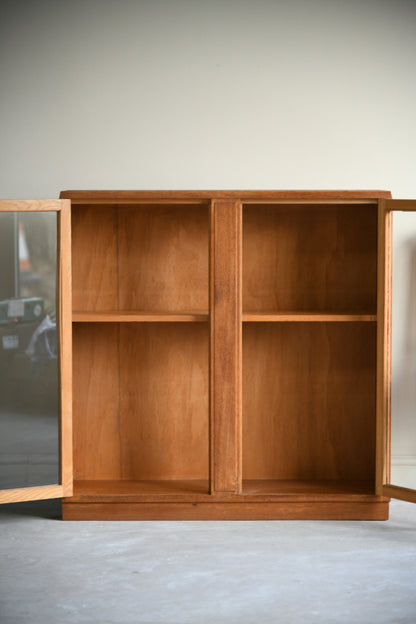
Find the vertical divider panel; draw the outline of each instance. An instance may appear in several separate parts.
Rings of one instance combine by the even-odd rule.
[[[242,485],[242,454],[241,379],[242,371],[241,279],[242,265],[241,251],[242,241],[242,209],[240,201],[220,200],[213,200],[211,204],[210,235],[210,319],[211,329],[210,352],[210,493],[227,492],[240,493]]]

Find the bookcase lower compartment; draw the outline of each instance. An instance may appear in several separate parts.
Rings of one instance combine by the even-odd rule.
[[[374,495],[374,482],[370,480],[354,480],[274,479],[243,479],[243,494],[220,492],[210,494],[210,482],[205,479],[171,479],[141,480],[83,480],[74,482],[74,496],[63,500],[63,518],[69,520],[270,520],[388,520],[388,499]]]

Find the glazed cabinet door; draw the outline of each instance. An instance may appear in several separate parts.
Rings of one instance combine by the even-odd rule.
[[[390,200],[379,200],[378,335],[378,356],[377,437],[377,494],[416,503],[416,200]]]
[[[63,497],[72,494],[71,353],[71,325],[70,200],[17,200],[13,201],[0,201],[0,484],[0,502],[5,503]]]

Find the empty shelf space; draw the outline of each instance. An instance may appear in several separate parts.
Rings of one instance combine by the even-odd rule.
[[[147,479],[145,480],[79,480],[74,482],[74,497],[91,500],[92,499],[98,499],[103,500],[107,497],[112,498],[121,498],[143,496],[160,496],[183,495],[188,496],[194,494],[209,494],[209,483],[208,479],[165,479],[163,480]]]
[[[84,311],[75,311],[72,315],[73,322],[164,322],[205,322],[209,320],[209,316],[208,312],[169,312],[121,311],[94,312]]]
[[[308,312],[293,312],[291,311],[277,312],[272,311],[268,312],[261,312],[249,311],[243,313],[242,318],[243,322],[375,322],[377,318],[376,314],[356,313],[334,313]]]
[[[324,313],[342,313],[347,310],[371,312],[376,311],[377,255],[377,206],[372,204],[364,205],[299,205],[260,204],[243,206],[243,286],[242,290],[243,310],[262,313],[269,310],[280,311],[294,310],[305,312],[312,310]]]
[[[73,309],[77,311],[100,312],[115,310],[144,310],[165,313],[180,310],[208,310],[209,286],[209,212],[208,205],[90,205],[72,207],[72,243]]]
[[[73,338],[74,372],[73,377],[74,398],[73,411],[74,433],[74,480],[98,482],[196,480],[209,478],[209,435],[208,431],[209,411],[209,328],[207,323],[73,323]]]
[[[375,449],[375,431],[374,422],[376,387],[375,369],[376,361],[376,328],[374,323],[243,323],[243,432],[242,436],[243,480],[288,480],[296,482],[312,478],[312,483],[327,481],[335,483],[369,481],[374,473]]]
[[[243,481],[242,495],[268,495],[295,496],[304,495],[323,496],[362,495],[374,496],[374,483],[369,480],[361,481],[357,480],[353,481],[325,480],[269,479],[248,479]]]

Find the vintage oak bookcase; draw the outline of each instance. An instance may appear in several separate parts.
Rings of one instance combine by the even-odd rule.
[[[2,492],[3,501],[63,496],[63,519],[387,519],[389,496],[416,501],[413,491],[389,485],[390,285],[391,211],[416,209],[414,201],[392,200],[389,192],[379,191],[64,191],[56,205],[64,216],[61,222],[61,276],[63,308],[69,308],[69,235],[72,255],[72,310],[62,309],[61,379],[63,384],[62,483],[49,489],[31,488]],[[21,202],[3,202],[2,209],[25,209]],[[72,438],[70,412],[72,390]]]

